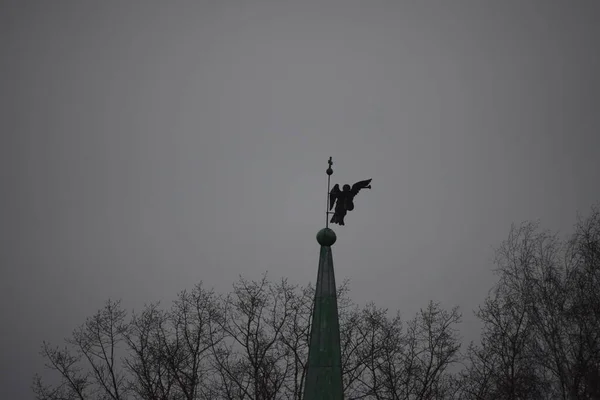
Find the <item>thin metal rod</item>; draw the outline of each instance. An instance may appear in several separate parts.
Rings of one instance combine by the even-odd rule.
[[[329,220],[329,210],[330,192],[330,175],[328,175],[328,184],[327,197],[326,216],[326,228],[328,228]]]
[[[326,228],[328,228],[329,220],[329,214],[332,214],[329,210],[330,206],[330,179],[332,172],[333,174],[332,165],[332,157],[329,157],[328,164],[329,166],[326,172],[328,176],[328,183],[327,196],[326,217]]]

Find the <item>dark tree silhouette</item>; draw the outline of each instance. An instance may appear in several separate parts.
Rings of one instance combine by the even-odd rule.
[[[600,236],[600,209],[594,206],[588,218],[579,217],[573,236],[562,241],[557,235],[540,229],[538,223],[525,223],[519,226],[513,226],[509,235],[496,252],[496,271],[499,277],[498,284],[477,315],[484,324],[481,345],[468,347],[466,367],[461,378],[462,398],[469,399],[600,399],[598,384],[600,379],[600,297],[598,287],[600,280],[599,250]]]
[[[512,227],[508,237],[496,251],[495,270],[499,279],[475,314],[484,326],[479,343],[470,343],[463,355],[457,328],[462,318],[457,308],[446,310],[438,303],[431,302],[406,323],[400,317],[372,304],[360,307],[351,301],[347,281],[338,288],[338,301],[344,390],[346,399],[440,400],[516,400],[525,399],[600,400],[600,207],[593,207],[589,217],[579,217],[572,235],[564,239],[540,228],[538,223],[526,223]],[[190,291],[180,292],[170,309],[161,309],[159,304],[151,304],[129,318],[118,302],[111,301],[76,329],[62,348],[43,343],[41,352],[47,367],[60,378],[56,385],[48,385],[36,374],[32,388],[38,400],[95,399],[204,400],[301,400],[306,368],[314,287],[291,285],[285,280],[270,282],[265,275],[258,282],[240,278],[227,295],[218,295],[199,284]]]
[[[70,337],[64,350],[55,349],[44,343],[42,353],[49,369],[58,373],[62,380],[57,386],[48,386],[36,375],[34,382],[34,391],[38,399],[52,400],[65,399],[183,399],[246,399],[253,400],[300,399],[305,378],[314,287],[290,285],[285,279],[275,284],[264,277],[258,281],[239,280],[228,295],[220,296],[198,284],[191,292],[182,291],[169,310],[161,310],[158,304],[149,304],[139,313],[133,313],[129,321],[119,302],[109,302]],[[363,398],[440,399],[447,386],[446,368],[456,360],[459,344],[454,326],[459,322],[460,316],[456,309],[448,312],[432,302],[404,327],[398,315],[390,319],[386,311],[371,304],[361,308],[350,300],[347,280],[337,289],[341,330],[343,375],[348,398]]]

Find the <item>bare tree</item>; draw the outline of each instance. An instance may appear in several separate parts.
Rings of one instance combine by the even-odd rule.
[[[124,361],[132,377],[129,383],[132,390],[138,398],[149,399],[182,399],[189,400],[214,398],[210,385],[212,373],[212,345],[222,340],[223,334],[218,324],[220,318],[217,307],[217,298],[213,292],[205,289],[199,283],[193,290],[180,292],[169,312],[158,310],[158,304],[148,305],[139,316],[134,314],[128,329],[124,333],[130,352]]]
[[[193,400],[201,398],[211,398],[211,393],[208,387],[208,379],[212,372],[212,361],[211,357],[213,345],[222,341],[224,335],[219,324],[222,317],[218,308],[218,301],[213,291],[205,290],[200,283],[190,292],[184,291],[180,293],[169,314],[169,335],[160,335],[164,339],[161,347],[163,351],[163,357],[175,379],[177,388],[186,400]]]
[[[464,398],[480,399],[489,398],[523,399],[527,398],[600,399],[598,390],[600,359],[600,301],[598,286],[600,279],[599,253],[600,233],[600,213],[595,206],[589,218],[579,218],[574,236],[563,241],[555,234],[540,230],[538,223],[527,223],[512,227],[508,239],[498,248],[495,259],[499,281],[493,293],[476,315],[485,323],[481,346],[471,346],[467,354],[469,362],[460,382]]]
[[[291,317],[287,319],[281,332],[281,343],[287,348],[287,352],[292,369],[288,370],[288,376],[284,383],[284,398],[299,400],[303,399],[303,392],[308,355],[308,350],[310,339],[310,328],[311,324],[312,308],[314,300],[314,287],[310,286],[301,287],[295,288],[293,298],[290,303]]]
[[[41,355],[47,360],[46,367],[59,373],[59,377],[60,383],[55,386],[48,385],[44,383],[40,375],[35,374],[32,388],[37,400],[74,399],[82,400],[90,398],[88,395],[91,383],[90,374],[82,371],[81,367],[78,365],[81,361],[82,355],[75,355],[66,347],[62,350],[57,347],[52,347],[47,342],[43,342],[42,347]]]
[[[421,310],[413,319],[403,324],[399,314],[389,318],[386,310],[369,304],[353,317],[354,328],[351,332],[354,336],[355,349],[354,368],[350,371],[354,380],[347,379],[350,384],[344,389],[350,399],[442,399],[451,397],[451,378],[447,372],[447,368],[459,360],[460,339],[455,326],[462,320],[457,308],[450,311],[443,310],[439,303],[430,302],[426,309]]]
[[[290,377],[293,371],[297,371],[296,360],[291,340],[285,340],[284,333],[294,319],[294,314],[298,309],[296,287],[290,285],[283,279],[279,285],[272,285],[265,276],[259,281],[249,281],[242,279],[235,285],[232,293],[222,299],[220,310],[223,317],[220,321],[220,326],[227,338],[219,343],[213,343],[215,369],[220,377],[220,386],[227,394],[227,398],[262,400],[275,399],[285,388],[290,386]]]
[[[496,380],[497,371],[501,369],[498,365],[498,359],[489,347],[476,346],[472,341],[467,350],[465,367],[461,372],[459,380],[459,398],[467,400],[491,400],[495,398],[497,378]]]
[[[47,367],[59,373],[61,381],[56,387],[44,385],[40,377],[36,375],[34,382],[34,391],[38,399],[101,399],[124,400],[127,395],[127,387],[124,372],[120,367],[118,359],[119,345],[122,340],[122,334],[127,328],[125,321],[126,314],[121,308],[119,300],[115,302],[109,300],[104,307],[74,331],[72,337],[66,341],[73,349],[66,347],[62,350],[55,348],[44,342],[42,346],[42,355],[47,361]],[[84,368],[80,363],[87,360],[88,368]]]
[[[569,340],[570,356],[573,366],[571,389],[572,395],[592,399],[600,399],[600,268],[600,205],[592,208],[591,214],[586,218],[579,217],[575,228],[575,232],[568,242],[567,258],[569,262],[568,279],[566,285],[569,291],[570,299],[565,310],[566,319],[572,328],[568,336]]]
[[[508,400],[545,398],[541,392],[542,386],[542,381],[536,368],[536,359],[532,347],[535,340],[535,332],[524,304],[504,293],[500,288],[496,288],[493,295],[487,298],[483,306],[476,314],[485,323],[480,346],[471,345],[466,355],[471,362],[467,369],[466,382],[467,392],[463,398],[482,399],[486,398]]]
[[[386,376],[385,361],[393,358],[399,347],[397,341],[402,339],[402,325],[399,315],[391,321],[387,314],[387,310],[379,308],[370,302],[362,309],[355,307],[347,316],[347,320],[342,329],[343,373],[345,386],[344,391],[348,397],[353,399],[372,398],[378,398],[383,389],[383,385],[387,383]]]
[[[168,317],[167,313],[159,309],[157,304],[149,304],[138,316],[134,313],[130,324],[125,334],[125,338],[130,350],[129,356],[125,360],[126,369],[130,372],[129,387],[134,396],[139,399],[157,400],[176,399],[175,388],[176,380],[174,371],[165,360],[165,353],[162,347],[167,340],[165,336]]]
[[[456,307],[449,311],[443,309],[439,303],[430,302],[427,308],[420,311],[414,319],[408,323],[407,335],[410,351],[405,363],[414,375],[414,383],[410,384],[412,388],[412,393],[407,399],[440,399],[445,397],[444,376],[448,367],[459,360],[460,339],[455,326],[461,322],[461,315]]]
[[[290,285],[285,279],[273,284],[264,276],[258,281],[239,280],[228,295],[219,296],[197,284],[192,291],[180,292],[170,309],[161,310],[158,303],[145,306],[140,313],[133,312],[128,322],[119,302],[109,302],[66,340],[68,346],[63,349],[53,348],[44,342],[43,353],[49,368],[59,373],[62,382],[55,386],[45,385],[37,375],[33,387],[38,399],[50,400],[69,399],[89,400],[98,399],[199,400],[206,399],[257,400],[302,399],[307,363],[310,329],[314,298],[314,287]],[[447,367],[456,361],[459,346],[454,326],[461,319],[456,309],[447,312],[436,303],[432,303],[404,326],[398,315],[389,318],[387,311],[370,304],[361,309],[349,299],[348,281],[338,287],[337,295],[341,332],[343,382],[347,398],[376,399],[444,399],[450,387],[450,375],[446,373]]]

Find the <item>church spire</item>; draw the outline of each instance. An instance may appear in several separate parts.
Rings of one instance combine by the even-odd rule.
[[[331,247],[336,242],[336,233],[328,227],[328,217],[326,227],[317,233],[317,241],[321,246],[312,318],[306,378],[304,392],[304,400],[343,400],[343,388],[341,362],[341,354],[339,324],[336,288]],[[327,171],[328,177],[328,207],[325,215],[329,216],[330,177],[333,172],[331,168],[332,162],[330,157]]]

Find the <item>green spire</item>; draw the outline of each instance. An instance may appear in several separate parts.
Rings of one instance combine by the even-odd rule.
[[[318,232],[317,240],[321,246],[311,328],[307,372],[304,393],[304,400],[343,400],[343,392],[340,339],[336,289],[331,247],[336,241],[335,232],[328,227]]]

